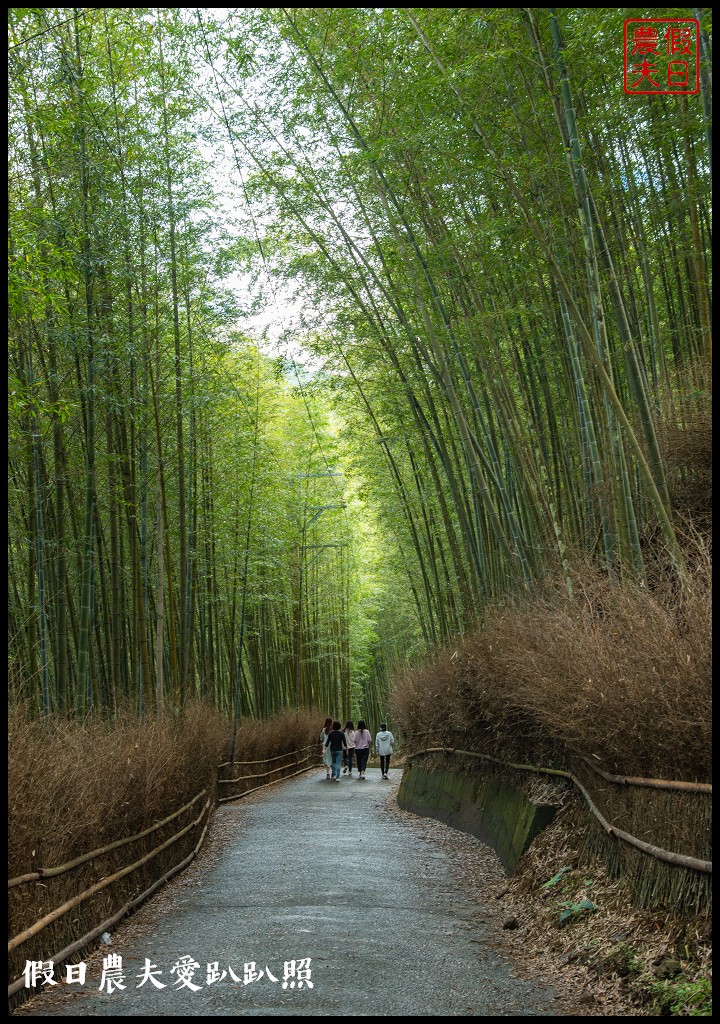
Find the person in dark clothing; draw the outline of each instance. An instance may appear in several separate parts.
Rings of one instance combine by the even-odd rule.
[[[325,742],[325,748],[330,750],[332,762],[332,777],[334,781],[340,781],[340,770],[343,751],[347,751],[347,741],[344,733],[341,728],[341,723],[337,720],[332,723],[332,729],[329,733]]]
[[[372,737],[370,732],[367,728],[364,720],[358,721],[358,728],[354,734],[355,750],[359,780],[364,780],[366,767],[370,751],[370,745],[372,741]]]

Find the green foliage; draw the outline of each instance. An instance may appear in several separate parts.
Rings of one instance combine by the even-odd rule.
[[[576,902],[570,901],[560,901],[558,905],[562,909],[559,918],[560,925],[563,925],[583,914],[596,911],[598,908],[594,902],[586,898],[584,898]]]
[[[650,989],[653,1014],[665,1016],[671,1015],[678,1016],[712,1016],[712,987],[710,979],[704,978],[692,981],[679,978],[659,981],[653,984]]]
[[[559,922],[562,927],[582,915],[593,912],[598,909],[597,905],[587,896],[574,899],[556,900],[555,904],[559,910]],[[563,894],[574,888],[571,877],[572,871],[571,867],[564,866],[554,876],[542,885],[541,889],[549,892],[557,887],[557,895]],[[592,887],[593,883],[592,879],[584,879],[583,886],[587,893]]]
[[[673,438],[693,415],[685,395],[706,393],[710,180],[702,97],[689,97],[680,108],[607,93],[617,50],[596,41],[623,37],[621,9],[560,10],[558,17],[536,9],[271,8],[87,10],[68,20],[49,9],[10,10],[10,539],[9,609],[13,691],[38,700],[38,678],[50,676],[52,708],[109,707],[130,694],[141,708],[196,693],[245,715],[265,715],[297,702],[374,716],[387,702],[388,678],[477,623],[488,603],[552,577],[572,593],[572,562],[590,557],[611,580],[666,573],[657,526],[680,566],[656,429],[662,412]],[[260,311],[274,323],[262,340],[249,319]],[[694,472],[684,455],[672,469],[682,479]],[[285,312],[281,296],[292,296],[301,312]],[[568,161],[568,123],[577,139]]]
[[[616,965],[615,969],[617,973],[623,976],[640,974],[643,969],[643,963],[634,950],[624,942],[620,942],[616,950],[613,951],[612,957]]]
[[[553,887],[563,880],[566,874],[572,870],[570,867],[562,867],[553,877],[541,886],[542,889],[549,889]]]

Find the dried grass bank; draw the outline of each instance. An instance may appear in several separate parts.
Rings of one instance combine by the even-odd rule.
[[[203,703],[188,703],[177,715],[139,719],[130,710],[110,720],[90,717],[84,724],[63,720],[33,721],[24,707],[11,708],[9,720],[9,879],[62,865],[94,850],[102,849],[156,825],[204,791],[202,798],[159,829],[62,874],[31,879],[9,889],[9,936],[16,936],[65,902],[72,900],[99,881],[146,856],[192,822],[186,834],[155,857],[81,903],[16,948],[9,957],[10,980],[21,975],[26,960],[46,960],[128,904],[156,880],[191,854],[215,805],[218,765],[230,756],[230,729],[226,718]],[[248,721],[238,727],[235,760],[269,758],[295,750],[317,738],[323,715],[288,712],[266,721]]]

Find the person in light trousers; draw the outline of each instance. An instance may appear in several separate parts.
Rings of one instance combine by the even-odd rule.
[[[330,781],[331,777],[332,760],[331,753],[325,742],[332,728],[333,719],[328,716],[325,721],[320,737],[322,757],[323,764],[326,770],[326,779]]]

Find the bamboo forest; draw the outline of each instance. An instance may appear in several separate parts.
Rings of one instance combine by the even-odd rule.
[[[711,431],[712,14],[710,9],[520,8],[96,8],[8,9],[9,278],[8,393],[9,1005],[19,1015],[179,1015],[350,1013],[364,1015],[711,1015]],[[120,971],[122,955],[146,969],[135,1001],[102,991],[107,969]],[[119,925],[142,904],[165,922],[151,933]],[[155,982],[163,958],[179,957],[170,985]],[[104,981],[85,991],[84,949]],[[204,959],[207,985],[189,984]]]
[[[285,709],[333,706],[341,714],[383,714],[394,678],[482,624],[490,610],[553,589],[579,601],[576,574],[589,571],[622,588],[683,590],[708,535],[711,154],[709,12],[700,12],[698,90],[677,95],[623,92],[623,9],[47,9],[17,8],[9,14],[9,692],[39,715],[85,716],[128,706],[149,715],[196,697],[235,719],[268,717]]]

